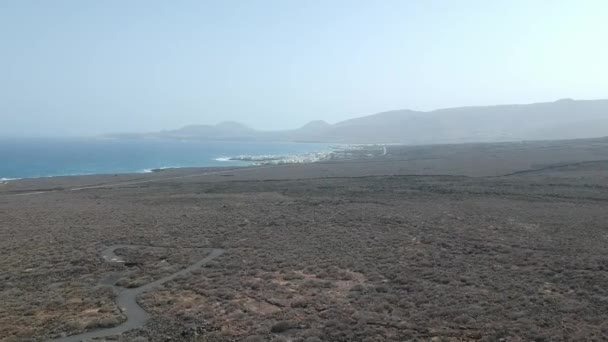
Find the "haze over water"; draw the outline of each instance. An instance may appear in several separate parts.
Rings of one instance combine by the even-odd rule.
[[[239,142],[214,142],[144,139],[127,140],[129,139],[39,138],[16,139],[0,139],[0,179],[27,178],[66,175],[143,172],[158,168],[172,167],[219,166],[238,166],[252,164],[249,162],[221,160],[222,158],[243,155],[288,155],[326,150],[330,147],[326,144],[307,143]]]

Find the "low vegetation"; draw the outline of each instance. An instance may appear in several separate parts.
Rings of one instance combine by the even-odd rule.
[[[225,248],[226,253],[204,267],[142,295],[138,301],[153,317],[146,327],[117,337],[123,341],[405,341],[602,341],[608,339],[608,236],[606,229],[608,194],[604,162],[556,167],[503,177],[425,176],[375,176],[371,177],[258,181],[242,180],[163,182],[122,189],[100,189],[69,193],[62,192],[4,202],[1,211],[0,337],[8,342],[27,338],[39,342],[53,336],[116,325],[124,319],[113,303],[112,292],[97,283],[117,266],[104,263],[98,256],[104,245],[120,243],[169,246],[165,248],[131,248],[115,251],[129,263],[134,272],[117,282],[128,287],[142,285],[199,259],[201,252],[183,246],[205,246]]]

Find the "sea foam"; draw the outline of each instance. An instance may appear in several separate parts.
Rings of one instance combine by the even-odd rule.
[[[156,172],[161,170],[177,168],[181,168],[183,166],[161,166],[163,167],[147,168],[137,172],[140,173],[149,173]]]

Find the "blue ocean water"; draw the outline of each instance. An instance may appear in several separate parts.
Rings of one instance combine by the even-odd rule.
[[[217,142],[141,139],[53,138],[2,138],[0,142],[0,179],[27,178],[66,175],[114,173],[144,172],[151,169],[169,167],[249,165],[249,162],[217,160],[225,157],[244,155],[282,155],[314,152],[328,150],[329,146],[325,144],[305,143]]]

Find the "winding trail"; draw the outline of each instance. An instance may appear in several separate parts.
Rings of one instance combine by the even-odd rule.
[[[96,330],[84,333],[51,340],[57,342],[75,342],[86,341],[90,339],[122,334],[123,333],[144,326],[149,319],[149,315],[137,302],[137,296],[141,294],[149,291],[167,282],[201,267],[224,253],[224,249],[211,249],[211,252],[204,258],[184,269],[137,288],[127,289],[114,285],[114,281],[121,275],[117,273],[108,275],[101,283],[112,287],[117,296],[115,301],[120,310],[127,317],[126,321],[119,325],[114,327]],[[109,247],[102,251],[101,256],[106,262],[113,263],[124,263],[124,260],[115,254],[115,249],[122,248],[142,247],[143,245],[132,245],[118,244]],[[156,246],[151,246],[145,245],[147,247],[158,247]],[[165,245],[161,248],[167,248]]]

